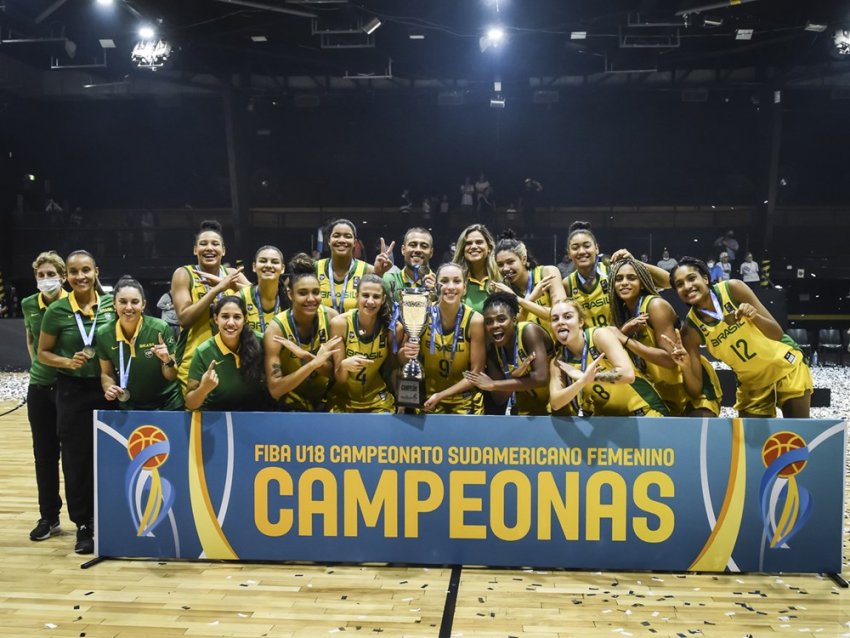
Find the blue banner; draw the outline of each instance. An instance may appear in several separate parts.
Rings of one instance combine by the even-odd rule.
[[[96,553],[101,556],[342,562],[383,562],[684,571],[841,572],[846,424],[838,420],[730,419],[401,416],[352,414],[123,412],[102,411],[95,414],[96,496]]]

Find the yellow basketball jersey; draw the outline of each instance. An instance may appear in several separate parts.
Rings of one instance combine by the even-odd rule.
[[[336,281],[333,276],[330,258],[319,259],[316,265],[316,271],[320,286],[320,292],[323,305],[336,309],[340,314],[357,308],[357,288],[361,278],[367,273],[368,263],[353,258],[350,269],[343,281]]]
[[[368,341],[363,341],[359,331],[358,319],[359,309],[345,313],[347,325],[346,329],[344,359],[358,354],[373,361],[356,373],[351,373],[344,384],[337,383],[333,389],[332,412],[379,412],[394,411],[394,398],[383,379],[381,367],[389,355],[389,330],[382,325],[377,334]]]
[[[192,357],[197,347],[215,334],[216,330],[213,321],[213,311],[214,301],[210,306],[209,314],[200,316],[195,323],[187,328],[182,328],[179,336],[175,354],[178,365],[178,379],[184,392]],[[196,272],[197,265],[185,265],[190,278],[190,285],[191,303],[195,304],[208,292],[211,286],[201,277]],[[225,296],[238,294],[236,290],[229,289],[218,295],[217,299]],[[227,274],[225,267],[220,267],[219,276],[224,278]]]
[[[613,324],[610,306],[608,284],[609,270],[606,264],[599,262],[596,267],[596,278],[590,290],[586,290],[582,285],[578,271],[571,272],[566,279],[565,288],[567,298],[575,300],[583,309],[586,315],[585,327],[599,327]]]
[[[683,416],[688,410],[689,405],[692,401],[685,389],[681,371],[679,367],[667,368],[629,353],[637,371],[646,376],[663,400],[672,416]],[[721,393],[719,380],[714,369],[704,357],[700,357],[703,370],[703,389],[698,401],[709,401],[718,403],[716,408],[719,414]],[[651,327],[632,337],[647,347],[663,349],[658,343],[655,333]],[[645,295],[639,302],[636,314],[649,313],[649,305],[659,295]]]
[[[455,328],[444,333],[441,325],[436,331],[433,322],[429,320],[420,342],[420,349],[423,365],[426,398],[450,387],[463,380],[463,372],[470,369],[470,323],[476,312],[468,306],[460,305],[460,318],[455,317]],[[464,393],[453,395],[442,400],[435,409],[434,413],[461,414],[480,414],[483,410],[483,401],[480,392],[474,389]],[[434,352],[430,353],[432,341]],[[442,324],[441,317],[436,318]]]
[[[319,305],[317,316],[311,332],[311,338],[309,342],[302,342],[290,309],[277,314],[273,320],[279,327],[283,337],[297,344],[303,349],[314,355],[330,337],[328,308]],[[330,379],[314,371],[310,376],[301,383],[298,387],[281,397],[280,401],[288,409],[299,411],[314,411],[321,408],[321,404],[326,400]],[[295,354],[285,348],[281,348],[279,358],[282,372],[285,376],[295,372],[304,364]]]
[[[259,296],[258,285],[254,285],[239,290],[239,295],[245,303],[247,311],[246,324],[253,331],[263,334],[265,329],[278,313],[280,309],[279,304],[279,298],[276,307],[270,310],[260,309],[262,302]]]
[[[527,415],[546,415],[550,414],[548,384],[541,387],[515,393],[515,405],[512,410],[512,414]],[[512,352],[503,351],[500,347],[495,349],[496,358],[500,367],[505,373],[506,378],[528,358],[529,354],[525,350],[521,338],[524,331],[533,322],[518,322],[516,329],[515,342]],[[525,376],[531,375],[529,370]]]
[[[635,381],[631,384],[615,384],[598,381],[591,382],[582,390],[580,404],[585,415],[606,416],[619,416],[668,415],[668,409],[649,380],[639,370],[635,370]],[[598,328],[587,328],[584,332],[587,346],[586,365],[601,355],[594,343],[594,334]],[[581,370],[582,364],[581,359],[576,359],[565,349],[568,363]],[[599,366],[599,370],[611,370],[615,368],[607,358],[602,360]]]
[[[520,290],[514,286],[515,293],[523,297],[527,297],[534,288],[544,277],[544,266],[541,265],[534,268],[529,272],[527,283],[525,290]],[[551,323],[542,319],[529,312],[527,320],[540,325],[552,335],[551,328]],[[550,295],[548,289],[534,302],[538,305],[547,308],[551,308],[552,304]]]
[[[743,320],[730,324],[724,320],[712,318],[692,307],[687,314],[687,321],[694,327],[711,354],[728,365],[735,373],[740,384],[755,387],[767,387],[790,373],[794,365],[802,359],[802,354],[791,345],[783,341],[776,341],[767,337],[750,321]],[[737,310],[738,304],[732,300],[728,282],[721,282],[710,287],[720,303],[722,313],[727,316]]]

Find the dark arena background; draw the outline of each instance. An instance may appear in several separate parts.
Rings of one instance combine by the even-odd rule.
[[[755,291],[813,359],[815,418],[850,416],[850,343],[850,1],[809,0],[0,0],[0,396],[0,413],[19,405],[26,393],[29,365],[19,300],[36,292],[31,263],[40,251],[86,249],[95,256],[104,286],[129,273],[144,285],[151,315],[177,267],[194,262],[193,241],[202,219],[223,223],[228,264],[250,267],[256,248],[271,243],[290,256],[319,249],[319,229],[339,216],[354,221],[370,264],[384,239],[398,246],[406,228],[424,225],[435,239],[433,265],[443,262],[462,228],[478,220],[495,233],[512,228],[542,265],[564,260],[568,228],[576,219],[589,221],[605,255],[623,247],[650,263],[688,255],[714,261],[733,245],[732,277],[750,252],[760,269]],[[18,504],[0,509],[0,544],[18,564],[1,579],[10,596],[0,604],[0,635],[37,635],[60,626],[53,636],[324,635],[338,631],[386,631],[388,635],[608,635],[762,635],[765,631],[849,636],[846,594],[823,579],[697,576],[477,571],[460,588],[451,568],[359,567],[349,583],[333,566],[190,565],[179,578],[209,598],[147,599],[149,591],[172,592],[148,563],[125,563],[112,581],[80,572],[68,546],[40,554],[23,538],[35,498],[25,410],[17,410],[13,447],[0,456],[15,471],[3,473],[0,488]],[[466,180],[489,183],[488,204],[461,206],[461,190]],[[268,589],[255,603],[239,595],[259,583]],[[126,597],[117,580],[142,583]],[[735,382],[726,375],[727,416]],[[18,586],[11,575],[28,572],[31,582]]]

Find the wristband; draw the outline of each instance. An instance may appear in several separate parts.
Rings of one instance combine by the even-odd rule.
[[[170,358],[168,362],[163,362],[162,365],[168,368],[172,368],[176,366],[176,362],[174,358]]]
[[[628,335],[626,340],[623,344],[623,347],[626,348],[628,343],[632,338],[631,335]]]

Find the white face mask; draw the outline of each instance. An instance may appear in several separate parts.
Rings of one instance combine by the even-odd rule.
[[[62,280],[58,278],[50,278],[48,279],[42,279],[37,281],[37,287],[40,292],[46,295],[51,296],[58,292],[62,285]]]

